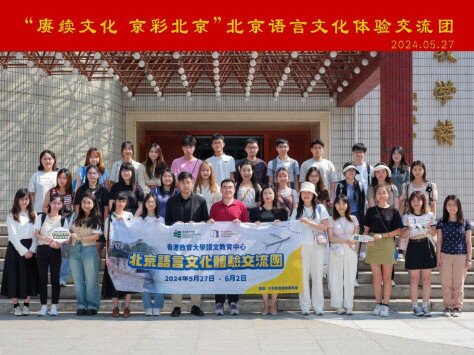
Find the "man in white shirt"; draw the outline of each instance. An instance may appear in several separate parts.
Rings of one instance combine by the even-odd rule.
[[[371,183],[371,175],[373,171],[373,167],[371,165],[364,161],[367,149],[364,143],[355,143],[352,148],[352,157],[354,165],[359,172],[356,176],[356,178],[364,189],[364,190],[367,197],[367,190]]]
[[[306,175],[308,171],[311,167],[317,167],[320,172],[322,176],[325,187],[328,191],[330,196],[330,201],[334,201],[334,192],[337,181],[337,175],[335,167],[333,163],[328,160],[323,158],[324,146],[324,142],[319,139],[314,139],[311,144],[310,149],[313,156],[311,159],[307,160],[301,165],[300,172],[300,182],[306,181]]]
[[[230,156],[225,154],[223,149],[225,145],[224,140],[224,135],[216,133],[211,136],[212,147],[214,151],[214,155],[206,160],[208,162],[212,165],[215,173],[215,180],[219,186],[224,179],[230,179],[234,180],[235,164],[234,158]]]

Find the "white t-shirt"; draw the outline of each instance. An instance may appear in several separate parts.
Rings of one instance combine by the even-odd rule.
[[[330,190],[330,183],[334,183],[338,182],[336,170],[334,164],[330,161],[326,159],[322,159],[318,161],[312,158],[307,160],[301,165],[300,172],[300,177],[299,181],[304,183],[308,170],[312,167],[317,167],[323,177],[323,181],[325,186],[328,191]]]
[[[116,216],[114,212],[112,216],[109,215],[105,221],[104,226],[104,235],[107,239],[108,237],[109,229],[109,225],[111,223],[116,219]],[[127,211],[124,211],[122,215],[122,219],[125,220],[130,220],[134,217],[132,213]],[[111,221],[109,223],[109,219],[112,217]]]
[[[45,197],[48,192],[51,188],[56,186],[57,180],[57,171],[47,172],[41,171],[37,171],[31,176],[28,186],[28,190],[35,193],[35,195],[33,207],[35,212],[42,212],[43,205]]]
[[[355,162],[354,165],[360,174],[356,174],[356,178],[360,183],[363,188],[366,195],[367,197],[367,192],[369,185],[369,175],[367,169],[367,164],[368,163],[364,162],[360,165],[355,165]],[[369,165],[369,170],[372,175],[373,167]]]
[[[334,236],[339,239],[348,240],[352,239],[353,235],[359,231],[359,224],[357,218],[354,216],[350,216],[352,217],[352,221],[347,220],[345,217],[341,217],[335,221],[332,217],[330,220],[330,226],[332,229]]]
[[[304,217],[315,222],[316,223],[320,224],[322,220],[329,219],[330,217],[326,209],[323,204],[317,204],[315,211],[311,208],[304,207],[303,213],[300,218]],[[306,224],[302,224],[303,233],[302,240],[302,244],[311,245],[315,244],[313,230],[314,229]],[[297,209],[294,209],[291,215],[290,220],[296,220]]]
[[[43,225],[42,222],[42,215],[38,215],[35,221],[34,228],[35,230],[39,230],[41,235],[44,237],[52,237],[52,233],[53,229],[61,227],[68,229],[69,225],[67,219],[64,220],[63,226],[61,226],[61,216],[57,216],[56,218],[52,219],[47,214]],[[47,245],[46,241],[38,240],[38,245]]]
[[[132,159],[131,163],[134,168],[135,172],[135,178],[140,187],[144,186],[144,179],[142,167],[141,163],[138,162]],[[123,162],[124,161],[120,160],[113,163],[109,179],[111,182],[116,183],[119,181],[119,176],[120,168]]]
[[[409,237],[410,239],[417,238],[423,238],[429,236],[428,227],[430,225],[434,225],[436,222],[434,214],[431,212],[421,215],[405,214],[402,219],[403,225],[408,228],[410,232]]]
[[[235,168],[235,163],[234,158],[228,155],[224,154],[218,157],[216,156],[209,157],[206,161],[210,163],[214,169],[216,183],[220,186],[221,182],[225,179],[230,178],[230,174],[236,171]]]

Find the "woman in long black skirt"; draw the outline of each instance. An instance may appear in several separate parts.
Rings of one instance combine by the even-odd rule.
[[[13,316],[30,315],[29,307],[30,297],[38,294],[38,276],[36,256],[37,239],[34,236],[34,223],[36,218],[30,194],[26,188],[22,188],[17,191],[15,195],[12,208],[7,217],[8,240],[9,240],[6,253],[0,294],[11,299],[13,306]],[[23,308],[20,308],[19,299],[24,299]]]

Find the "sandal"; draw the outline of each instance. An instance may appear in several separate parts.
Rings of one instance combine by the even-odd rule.
[[[265,304],[264,305],[261,312],[262,315],[267,315],[269,312],[269,307],[270,309],[269,305]]]

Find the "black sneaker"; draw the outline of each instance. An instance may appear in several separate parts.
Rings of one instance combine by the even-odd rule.
[[[87,314],[87,310],[83,308],[79,308],[81,309],[77,309],[76,314],[78,316],[85,316]]]
[[[98,314],[96,313],[98,313],[96,309],[89,309],[85,312],[87,312],[86,314],[89,316],[94,316]]]
[[[174,307],[174,308],[170,315],[172,317],[180,317],[181,313],[181,308],[179,307]]]
[[[195,305],[193,305],[191,309],[191,314],[192,314],[196,316],[201,317],[205,316],[204,312],[200,309],[201,308]]]

